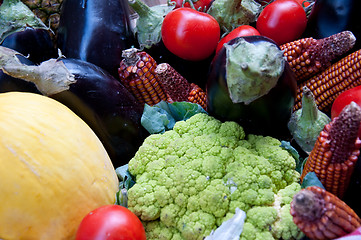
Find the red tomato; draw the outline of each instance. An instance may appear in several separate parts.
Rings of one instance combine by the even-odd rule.
[[[144,228],[141,222],[137,216],[125,207],[117,205],[105,205],[107,206],[100,207],[91,212],[86,215],[80,224],[76,236],[76,240],[146,240],[146,236]]]
[[[264,6],[274,1],[277,1],[275,0],[256,0],[256,2],[257,2],[263,6]],[[296,0],[303,6],[302,4],[304,3],[304,7],[308,7],[310,4],[309,0]]]
[[[351,103],[352,101],[361,106],[361,86],[359,86],[345,91],[340,94],[335,100],[332,105],[331,110],[331,117],[332,119],[340,114],[344,107]],[[361,137],[361,129],[360,127],[359,134],[360,139]]]
[[[205,59],[213,54],[220,38],[220,27],[217,21],[210,15],[206,13],[197,11],[191,8],[177,8],[166,15],[163,22],[161,32],[163,42],[167,49],[174,54],[183,59],[193,61],[199,61]]]
[[[274,40],[277,44],[281,44],[289,42],[297,39],[301,36],[305,29],[307,24],[307,18],[306,13],[304,9],[300,3],[294,0],[276,0],[265,7],[259,16],[256,23],[256,27],[260,34],[270,38]]]
[[[216,53],[222,48],[223,44],[228,42],[233,39],[237,37],[247,36],[260,35],[260,34],[258,31],[258,30],[251,26],[247,25],[241,25],[233,30],[228,34],[222,38],[221,39],[218,44],[216,49]]]
[[[204,11],[208,10],[208,9],[213,1],[214,0],[191,0],[195,9],[197,10]],[[173,0],[170,2],[174,2],[176,3],[175,8],[179,8],[183,6],[184,7],[191,7],[190,3],[184,0]],[[184,1],[184,6],[183,4]]]

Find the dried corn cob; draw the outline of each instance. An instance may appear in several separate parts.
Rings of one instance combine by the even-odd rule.
[[[145,103],[151,106],[156,104],[161,101],[167,101],[167,96],[157,76],[154,72],[157,66],[156,61],[147,53],[139,50],[135,48],[131,48],[123,51],[123,55],[121,55],[125,58],[121,61],[118,71],[121,83],[134,95],[139,102],[143,104]]]
[[[167,92],[172,101],[186,101],[191,90],[191,87],[188,81],[182,76],[172,67],[167,63],[161,63],[156,67],[155,72],[158,76],[159,80],[166,90],[167,88]]]
[[[197,85],[193,83],[191,83],[191,90],[187,99],[188,102],[197,103],[204,109],[207,110],[207,97],[206,92]]]
[[[326,189],[328,191],[341,198],[342,198],[349,184],[351,176],[354,170],[355,164],[360,153],[361,141],[358,137],[358,131],[361,120],[361,108],[356,103],[352,102],[343,109],[339,116],[335,118],[328,124],[327,123],[321,132],[305,164],[301,177],[301,182],[308,172],[315,172],[319,179]]]
[[[291,210],[290,212],[293,217],[294,222],[307,237],[314,240],[334,239],[345,235],[352,232],[360,226],[361,226],[361,220],[357,215],[347,204],[331,193],[317,186],[312,186],[302,190],[295,194],[291,203]]]
[[[160,82],[164,88],[168,96],[174,101],[180,102],[185,101],[199,104],[205,110],[207,106],[207,97],[205,92],[197,85],[193,83],[190,83],[172,67],[167,63],[163,63],[158,65],[155,71],[159,78]]]
[[[338,33],[322,39],[305,38],[286,43],[280,46],[283,51],[287,61],[291,67],[295,74],[297,81],[302,81],[316,74],[331,65],[332,61],[336,60],[340,56],[346,53],[354,46],[356,39],[352,32],[348,31],[345,31]]]
[[[333,102],[337,97],[341,93],[356,86],[361,85],[361,49],[350,54],[332,65],[320,73],[313,77],[297,85],[297,93],[293,110],[296,111],[302,107],[302,90],[304,86],[308,87],[314,95],[316,103],[320,111],[326,112],[330,110]]]

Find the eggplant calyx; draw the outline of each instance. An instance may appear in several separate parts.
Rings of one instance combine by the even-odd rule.
[[[320,112],[317,107],[317,105],[315,101],[314,96],[311,91],[310,89],[305,86],[304,88],[303,86],[303,96],[302,103],[304,104],[301,113],[302,111],[301,118],[303,119],[310,122],[315,122],[318,118],[320,114]]]
[[[231,44],[225,44],[226,52],[226,66],[227,84],[230,97],[233,103],[243,103],[248,104],[257,99],[267,94],[277,83],[284,70],[285,62],[282,51],[278,47],[276,44],[266,41],[254,43],[247,42],[244,38],[240,37],[237,41]]]
[[[310,153],[313,148],[316,141],[320,133],[323,129],[326,124],[328,124],[331,120],[327,115],[318,109],[317,105],[311,90],[306,87],[303,87],[302,108],[292,113],[291,117],[288,123],[288,128],[291,134],[296,142],[306,153]]]
[[[137,36],[138,42],[141,49],[146,48],[148,49],[155,45],[161,41],[161,28],[165,15],[169,12],[174,9],[175,5],[176,4],[158,5],[150,7],[146,4],[140,0],[128,0],[129,4],[132,8],[139,16],[136,22],[136,26],[134,30]]]
[[[50,28],[45,25],[25,4],[18,0],[4,0],[0,7],[0,45],[6,37],[16,32],[22,31],[29,27],[42,29],[49,30]]]
[[[23,55],[13,50],[5,47],[0,46],[0,69],[6,74],[10,76],[15,78],[22,79],[29,82],[33,82],[41,93],[47,96],[49,96],[69,89],[70,85],[76,82],[75,76],[66,68],[63,62],[56,59],[50,59],[41,63],[40,65],[36,66],[32,65],[28,65],[21,63],[17,56]]]

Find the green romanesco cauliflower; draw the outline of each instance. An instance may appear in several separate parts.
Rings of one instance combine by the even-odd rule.
[[[300,184],[293,182],[293,183],[278,191],[274,196],[274,203],[270,206],[256,206],[250,209],[246,214],[248,218],[244,226],[244,229],[240,239],[243,240],[253,240],[260,239],[264,240],[269,239],[300,239],[305,236],[293,222],[293,218],[290,214],[290,205],[293,195],[297,193],[301,188]]]
[[[234,122],[222,122],[204,113],[199,113],[187,120],[177,122],[173,129],[161,134],[153,134],[148,137],[128,164],[130,173],[136,177],[136,184],[128,191],[128,207],[143,221],[147,234],[147,239],[188,240],[200,240],[207,236],[225,221],[232,217],[237,207],[246,212],[247,216],[243,232],[240,239],[244,240],[259,239],[300,239],[302,234],[292,220],[289,210],[290,203],[294,193],[300,189],[299,180],[299,173],[295,170],[296,164],[295,160],[287,151],[280,147],[281,142],[275,138],[252,135],[246,135],[242,127]]]

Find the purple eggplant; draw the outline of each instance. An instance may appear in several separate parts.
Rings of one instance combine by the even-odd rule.
[[[223,121],[228,120],[235,121],[241,124],[245,129],[249,133],[286,138],[291,137],[287,125],[290,118],[296,94],[296,82],[294,74],[287,63],[283,58],[283,53],[274,41],[262,36],[249,36],[234,39],[227,43],[218,53],[213,60],[211,65],[207,83],[208,113]]]
[[[17,51],[28,57],[32,62],[37,63],[56,57],[58,54],[51,38],[49,28],[24,4],[19,0],[4,0],[3,4],[0,7],[0,45],[6,47],[11,48]]]
[[[119,166],[125,164],[131,159],[142,143],[147,134],[141,125],[140,120],[143,112],[143,108],[121,83],[108,73],[95,65],[81,60],[65,58],[61,60],[69,71],[75,75],[76,84],[71,84],[69,90],[54,94],[49,96],[66,105],[87,122],[101,139],[113,161],[114,165]]]
[[[361,1],[357,0],[317,0],[311,10],[308,21],[306,29],[302,37],[312,37],[317,39],[324,38],[343,31],[348,30],[352,32],[356,37],[356,41],[355,45],[353,49],[357,50],[361,48],[361,23],[360,25],[361,17],[360,11],[361,7]]]
[[[117,78],[117,70],[122,59],[122,50],[127,49],[133,46],[138,46],[130,25],[130,10],[127,0],[64,0],[61,10],[59,26],[58,31],[57,44],[63,55],[69,58],[80,59],[94,64],[102,68]]]
[[[64,59],[51,59],[36,66],[30,66],[20,63],[15,58],[16,52],[7,48],[0,47],[0,69],[12,77],[25,80],[34,83],[41,93],[52,98],[57,100],[67,106],[87,123],[97,135],[102,142],[113,162],[114,166],[119,166],[127,163],[134,155],[143,141],[148,135],[147,131],[141,126],[141,118],[143,111],[143,106],[139,104],[130,92],[115,78],[107,72],[94,64],[77,59],[66,58]]]
[[[195,83],[203,89],[205,88],[207,81],[207,76],[209,69],[211,63],[214,55],[211,56],[203,60],[199,61],[188,61],[181,58],[172,53],[167,49],[162,40],[160,42],[154,45],[149,49],[145,49],[146,52],[155,59],[158,64],[163,63],[167,63],[170,65],[190,83]]]
[[[48,30],[29,27],[26,27],[24,30],[13,33],[5,38],[1,45],[15,50],[24,55],[28,57],[32,62],[36,63],[40,63],[47,60],[51,58],[57,58],[57,52],[51,39],[50,34]]]

